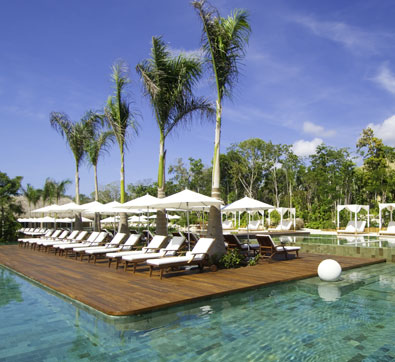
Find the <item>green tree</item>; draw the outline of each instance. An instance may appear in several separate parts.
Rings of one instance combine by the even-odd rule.
[[[0,242],[7,242],[16,241],[16,233],[20,226],[17,220],[17,216],[22,213],[22,208],[20,204],[15,201],[15,196],[19,195],[19,190],[21,189],[21,185],[22,177],[18,176],[14,178],[9,178],[6,173],[0,172]]]
[[[114,95],[109,97],[105,109],[105,120],[112,131],[119,147],[121,160],[120,179],[120,202],[123,204],[126,200],[125,183],[125,175],[124,162],[125,150],[128,145],[128,139],[130,135],[138,135],[138,123],[135,115],[132,111],[130,101],[127,99],[126,88],[130,80],[128,75],[129,71],[128,66],[122,60],[113,65],[112,70],[112,82],[113,80],[115,90]],[[123,213],[120,215],[119,232],[127,233],[129,232],[127,219],[127,214]]]
[[[85,140],[87,136],[86,127],[86,123],[82,121],[80,122],[72,122],[65,113],[53,112],[50,115],[50,124],[66,141],[66,142],[73,154],[75,163],[75,202],[80,205],[79,176],[79,172],[80,166],[85,156]],[[82,227],[81,219],[80,215],[76,215],[75,229],[80,230]]]
[[[209,115],[213,110],[207,99],[194,97],[193,88],[202,74],[201,65],[200,61],[192,57],[188,57],[182,54],[175,57],[171,56],[164,42],[161,37],[152,37],[151,57],[137,65],[137,71],[140,75],[145,89],[145,93],[148,97],[154,112],[156,121],[159,131],[159,142],[160,148],[159,155],[158,178],[158,197],[162,199],[165,195],[165,141],[167,136],[180,124],[192,121],[192,116],[197,112],[203,115]],[[167,220],[163,211],[158,211],[157,220],[157,234],[167,235]]]
[[[210,68],[214,76],[217,91],[216,110],[216,124],[215,133],[214,154],[212,168],[212,196],[220,199],[220,139],[222,116],[222,102],[224,97],[230,95],[236,83],[239,74],[238,67],[240,61],[245,55],[246,47],[251,29],[246,11],[242,10],[235,10],[231,15],[226,18],[221,17],[216,9],[212,7],[204,0],[191,2],[198,14],[203,26],[202,37],[202,45],[206,61],[210,64]],[[223,240],[220,208],[211,206],[208,229],[208,235],[216,238],[216,242],[213,248],[213,253],[221,254],[225,253],[225,248]]]
[[[395,155],[394,148],[390,147],[384,145],[382,140],[374,136],[374,132],[371,128],[367,128],[362,131],[361,136],[357,143],[357,151],[363,158],[363,170],[365,185],[368,192],[372,195],[371,202],[386,202],[388,192],[390,191],[390,178],[391,172],[390,163],[394,161]]]
[[[28,202],[29,208],[31,212],[32,207],[32,205],[34,209],[37,208],[37,205],[41,198],[42,192],[42,190],[37,188],[37,189],[32,186],[33,185],[27,184],[26,189],[23,189],[23,193]]]

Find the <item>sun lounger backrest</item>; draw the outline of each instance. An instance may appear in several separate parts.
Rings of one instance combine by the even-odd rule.
[[[88,232],[86,231],[81,231],[75,239],[77,241],[82,241],[84,239]]]
[[[100,232],[96,239],[94,239],[94,243],[99,243],[103,242],[107,235],[107,233],[105,232]]]
[[[270,235],[256,235],[258,243],[262,246],[265,247],[271,247],[275,248],[276,246]]]
[[[109,245],[113,246],[115,245],[119,245],[124,238],[125,238],[126,234],[124,233],[117,233],[110,242]]]
[[[57,237],[61,234],[62,230],[60,229],[56,230],[54,232],[51,236],[52,238],[56,238]]]
[[[68,230],[64,230],[58,237],[58,239],[65,239],[66,237],[69,233],[69,232]]]
[[[165,240],[166,240],[167,236],[159,235],[155,235],[149,244],[148,243],[147,249],[160,249]]]
[[[200,260],[204,258],[214,243],[215,238],[200,238],[197,242],[195,246],[190,253],[194,256],[194,260]]]
[[[96,240],[95,239],[99,236],[98,235],[101,233],[97,232],[92,232],[86,241],[88,242],[92,242]]]
[[[237,236],[233,234],[223,234],[225,242],[228,243],[228,247],[233,248],[231,247],[235,248],[242,249],[241,243]]]
[[[363,232],[365,228],[366,222],[367,221],[357,221],[357,228],[356,226],[357,232]]]
[[[80,231],[79,230],[75,230],[71,232],[71,233],[67,238],[67,240],[71,240],[76,238]]]
[[[55,231],[53,230],[48,230],[44,235],[44,237],[48,237]]]
[[[165,250],[168,251],[178,251],[183,243],[185,242],[186,238],[182,236],[176,236],[172,238],[169,243],[166,247]]]
[[[355,221],[349,221],[345,229],[346,232],[355,232],[356,230],[355,225]]]
[[[222,222],[222,228],[225,229],[231,229],[233,227],[233,223],[232,220],[226,220]]]
[[[390,221],[387,227],[387,232],[390,232],[395,233],[395,221]]]
[[[260,225],[261,221],[259,220],[252,220],[254,221],[250,221],[248,228],[249,226],[249,229],[258,229]]]
[[[137,244],[141,237],[141,234],[131,234],[124,244],[124,246],[135,246]]]

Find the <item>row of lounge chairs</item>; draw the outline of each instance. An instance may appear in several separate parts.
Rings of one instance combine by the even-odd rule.
[[[239,250],[239,252],[248,256],[254,256],[258,254],[263,258],[270,259],[279,254],[283,254],[287,260],[289,253],[294,252],[296,253],[296,257],[299,257],[299,253],[300,247],[294,246],[276,245],[270,235],[258,234],[257,233],[256,238],[259,244],[250,244],[241,242],[237,235],[233,234],[224,234],[224,238],[228,248],[231,248]]]
[[[150,277],[154,267],[159,268],[161,280],[165,270],[171,267],[185,265],[196,265],[202,269],[205,261],[207,260],[209,250],[214,243],[214,239],[210,238],[202,238],[198,240],[192,251],[188,252],[183,256],[176,256],[179,251],[186,240],[185,236],[176,236],[172,237],[169,243],[165,246],[168,237],[158,235],[154,236],[147,246],[137,251],[136,247],[141,238],[141,234],[132,234],[128,237],[122,233],[118,233],[108,242],[104,244],[105,240],[108,235],[106,232],[92,232],[86,241],[87,231],[75,231],[71,232],[59,230],[54,231],[52,230],[47,232],[44,236],[37,238],[25,238],[19,239],[20,246],[29,246],[34,249],[41,250],[45,252],[53,251],[57,254],[67,256],[71,254],[83,260],[86,255],[89,263],[93,256],[95,264],[98,257],[104,257],[108,258],[108,265],[111,266],[112,261],[116,260],[116,266],[118,269],[119,261],[123,261],[126,269],[129,264],[133,264],[134,273],[138,264],[146,262],[150,268]]]

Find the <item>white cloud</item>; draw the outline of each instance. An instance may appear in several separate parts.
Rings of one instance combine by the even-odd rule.
[[[341,44],[348,49],[355,51],[362,51],[376,52],[379,38],[386,34],[375,34],[371,32],[367,32],[359,28],[342,22],[320,21],[308,16],[295,16],[291,20],[307,28],[317,36],[328,39]]]
[[[198,58],[202,58],[203,56],[203,51],[201,48],[190,50],[181,49],[177,48],[173,48],[170,46],[169,45],[168,49],[172,56],[178,56],[182,54],[182,55],[190,57]]]
[[[395,115],[394,115],[389,118],[388,118],[381,123],[382,124],[376,124],[371,123],[367,126],[373,129],[375,136],[382,139],[384,143],[391,146],[395,146]]]
[[[315,153],[316,151],[317,146],[319,146],[324,141],[320,138],[315,138],[311,141],[299,140],[294,143],[292,147],[294,153],[297,155],[301,157],[308,156]]]
[[[323,127],[319,125],[317,125],[311,122],[307,121],[303,123],[303,129],[304,133],[310,134],[314,136],[327,137],[331,137],[335,135],[337,131],[333,130],[328,130]]]
[[[387,65],[382,65],[379,70],[378,74],[377,75],[374,79],[378,84],[388,91],[393,94],[395,94],[395,76],[388,67]]]

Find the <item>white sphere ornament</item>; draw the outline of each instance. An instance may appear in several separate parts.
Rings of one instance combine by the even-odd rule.
[[[330,259],[326,259],[321,262],[318,267],[318,275],[321,280],[326,281],[335,281],[339,279],[342,272],[342,269],[340,265],[337,261]]]

